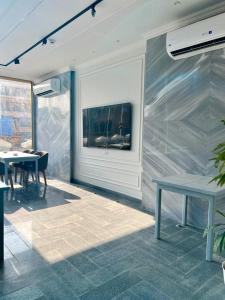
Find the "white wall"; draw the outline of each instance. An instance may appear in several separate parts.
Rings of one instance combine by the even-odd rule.
[[[78,70],[76,83],[77,89],[76,118],[76,148],[74,170],[74,178],[88,183],[141,199],[142,149],[142,123],[143,101],[143,82],[144,60],[144,47],[137,48],[109,57],[88,66],[87,64]],[[131,102],[133,106],[132,135],[132,150],[128,151],[82,147],[82,109],[90,107],[100,106],[120,103]]]

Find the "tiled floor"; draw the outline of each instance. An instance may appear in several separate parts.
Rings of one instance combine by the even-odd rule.
[[[205,245],[201,232],[188,228],[176,227],[172,221],[164,220],[162,225],[163,239],[158,241],[153,238],[154,222],[154,217],[141,210],[140,203],[131,201],[102,192],[98,192],[93,189],[85,189],[50,179],[46,192],[42,186],[40,191],[36,190],[34,186],[29,186],[27,191],[19,189],[13,194],[8,194],[5,200],[5,265],[0,274],[0,299],[30,299],[78,299],[82,300],[97,299],[101,300],[110,299],[144,299],[148,300],[153,299],[225,299],[225,286],[223,282],[220,264],[205,262]]]

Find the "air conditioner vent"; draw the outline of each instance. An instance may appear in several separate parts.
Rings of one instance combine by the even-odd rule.
[[[36,96],[41,97],[50,97],[54,96],[59,95],[61,91],[60,86],[60,79],[58,78],[53,78],[49,80],[48,80],[34,86],[33,87],[33,91]]]
[[[214,50],[224,48],[225,46],[225,26],[224,28],[225,20],[225,13],[218,15],[187,26],[168,33],[167,32],[166,45],[167,51],[170,57],[176,60],[178,59],[185,58],[195,55]]]
[[[213,46],[224,44],[224,48],[225,46],[225,37],[221,37],[223,38],[220,38],[213,40],[201,43],[191,46],[187,47],[174,51],[171,52],[172,56],[176,56],[182,54],[189,53],[198,50],[202,49],[206,49]]]

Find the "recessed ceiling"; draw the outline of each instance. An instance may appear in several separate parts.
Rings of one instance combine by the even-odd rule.
[[[83,63],[132,44],[142,39],[146,33],[196,13],[201,14],[201,11],[210,15],[210,11],[216,6],[223,11],[224,0],[109,0],[105,0],[96,7],[97,14],[94,19],[89,12],[84,15],[64,29],[53,36],[55,43],[44,46],[39,46],[21,58],[21,65],[12,65],[0,68],[0,75],[33,80],[45,74],[64,68],[71,66],[76,66]],[[87,6],[94,2],[94,0],[69,0],[65,1],[59,0],[0,0],[0,63],[6,63],[15,57],[60,25]]]

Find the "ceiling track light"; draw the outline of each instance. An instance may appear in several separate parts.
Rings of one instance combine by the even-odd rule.
[[[42,42],[42,45],[46,45],[48,41],[47,38],[44,38]]]
[[[20,62],[18,58],[15,58],[14,60],[14,64],[18,65],[19,63],[20,65]]]
[[[94,5],[91,10],[92,17],[95,17],[96,15],[96,10]]]
[[[43,38],[18,55],[7,63],[5,64],[1,64],[0,62],[0,66],[6,67],[13,63],[16,64],[20,64],[19,58],[20,58],[35,48],[39,45],[45,45],[47,44],[50,37],[55,34],[74,21],[86,13],[90,10],[93,17],[95,17],[96,13],[96,11],[95,7],[100,3],[104,1],[105,0],[96,0],[91,4],[78,13],[68,20],[51,32]]]

